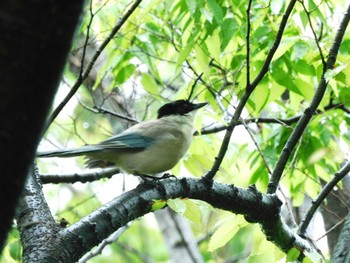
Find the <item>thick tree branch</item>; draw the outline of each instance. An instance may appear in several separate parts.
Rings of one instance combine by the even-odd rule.
[[[98,49],[91,60],[86,69],[82,74],[80,74],[77,80],[67,95],[52,113],[49,117],[46,123],[44,131],[46,131],[51,124],[65,106],[74,95],[77,91],[83,82],[89,75],[95,63],[102,52],[109,43],[118,32],[131,15],[136,9],[143,0],[136,0],[133,4],[124,15],[123,17],[119,19],[117,23],[109,35],[104,41]]]
[[[52,250],[51,251],[49,246],[50,242],[55,242],[55,236],[60,231],[60,227],[55,221],[46,202],[42,191],[37,168],[32,168],[28,174],[26,183],[22,197],[20,200],[16,217],[17,222],[17,226],[19,230],[23,247],[23,262],[58,262],[56,261],[46,261],[47,257],[43,258],[49,250],[51,254],[50,258],[54,259],[58,257],[60,252]]]
[[[119,196],[74,224],[64,229],[54,222],[42,193],[40,183],[33,172],[27,184],[17,219],[18,219],[26,259],[41,262],[75,262],[85,254],[119,228],[131,221],[152,211],[153,200],[167,200],[171,198],[187,198],[203,200],[218,208],[244,215],[249,222],[260,223],[267,238],[285,252],[294,247],[303,250],[312,250],[308,243],[292,232],[281,219],[280,214],[281,202],[276,195],[262,194],[253,186],[246,189],[209,181],[204,178],[200,179],[185,178],[179,179],[165,179],[152,184],[141,184],[137,188]]]
[[[152,203],[156,200],[166,200],[170,198],[186,198],[199,199],[205,201],[218,208],[245,215],[249,221],[260,223],[268,239],[273,242],[285,252],[294,246],[303,249],[312,249],[301,239],[292,233],[286,225],[280,220],[279,210],[281,203],[275,195],[267,195],[259,193],[253,186],[247,189],[238,188],[234,186],[208,182],[206,179],[196,179],[185,178],[178,180],[173,180],[169,179],[158,182],[155,186],[143,184],[135,189],[124,194],[118,197],[75,224],[61,231],[60,235],[66,242],[69,249],[75,252],[73,260],[77,260],[81,255],[81,248],[85,251],[89,250],[116,229],[124,225],[128,222],[145,214],[151,212]],[[71,247],[73,243],[77,248]]]
[[[336,35],[332,44],[328,57],[326,66],[323,71],[319,84],[313,97],[309,107],[305,110],[303,115],[299,120],[295,128],[292,133],[288,139],[278,160],[275,167],[270,181],[268,187],[267,192],[271,194],[276,192],[278,185],[284,169],[289,158],[292,153],[295,146],[301,137],[306,127],[310,121],[312,117],[316,111],[324,95],[328,82],[325,77],[325,73],[334,66],[338,52],[340,46],[347,27],[350,19],[350,4],[341,22]]]

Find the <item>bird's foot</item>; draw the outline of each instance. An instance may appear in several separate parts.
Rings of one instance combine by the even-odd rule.
[[[168,173],[164,173],[163,176],[157,178],[162,179],[173,178],[177,180],[177,177],[175,175]]]
[[[143,181],[144,183],[153,184],[160,180],[166,179],[169,178],[173,178],[177,179],[175,175],[167,173],[163,174],[161,177],[157,177],[145,174],[137,173],[136,175],[140,177]]]

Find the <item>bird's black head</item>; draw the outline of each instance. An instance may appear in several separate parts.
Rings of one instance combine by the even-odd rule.
[[[178,100],[166,104],[159,108],[158,113],[158,119],[165,116],[174,115],[184,115],[192,111],[200,108],[206,105],[208,103],[204,103],[194,104],[187,100]]]

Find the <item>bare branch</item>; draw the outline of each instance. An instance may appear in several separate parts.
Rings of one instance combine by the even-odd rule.
[[[85,263],[92,258],[102,253],[103,249],[107,246],[117,241],[122,234],[131,226],[131,223],[130,222],[124,226],[120,228],[112,234],[107,238],[100,243],[93,251],[91,251],[82,257],[77,263]]]
[[[49,117],[44,128],[45,132],[51,124],[65,106],[77,91],[83,82],[88,76],[94,65],[97,59],[105,48],[113,38],[117,34],[121,28],[131,15],[136,9],[143,0],[136,0],[133,4],[124,15],[123,17],[119,19],[117,23],[109,35],[104,41],[98,49],[91,60],[83,74],[80,75],[68,94],[67,95],[53,112]]]
[[[324,187],[318,196],[312,203],[312,205],[307,212],[304,218],[303,218],[299,227],[298,234],[302,236],[304,236],[307,228],[318,207],[319,207],[324,200],[330,193],[333,189],[350,171],[350,161],[342,167],[338,172],[334,174],[334,176],[331,181],[328,182]]]
[[[111,169],[107,169],[100,171],[92,172],[81,174],[76,173],[74,174],[42,174],[40,175],[40,179],[43,184],[51,184],[68,183],[72,183],[79,182],[83,183],[96,181],[101,179],[104,178],[110,178],[114,175],[121,172],[118,168],[109,168]]]
[[[310,11],[308,11],[305,5],[304,0],[302,0],[300,1],[302,5],[307,16],[312,33],[313,33],[315,42],[319,51],[319,52],[322,62],[324,68],[326,65],[326,61],[323,54],[319,41],[319,37],[318,37],[313,25],[310,14],[313,11],[315,10]],[[316,8],[318,8],[317,6]]]
[[[250,33],[251,29],[250,14],[252,2],[252,0],[249,0],[248,5],[246,11],[247,23],[246,42],[246,65],[247,69],[246,78],[246,87],[249,87],[250,85]]]

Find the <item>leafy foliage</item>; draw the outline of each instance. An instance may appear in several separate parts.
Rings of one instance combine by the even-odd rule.
[[[139,121],[156,117],[156,108],[168,100],[188,98],[190,94],[199,101],[208,101],[211,106],[198,115],[196,127],[204,133],[196,137],[189,151],[184,158],[173,170],[173,174],[187,176],[201,176],[212,167],[222,142],[223,134],[219,132],[204,134],[205,130],[213,127],[226,125],[231,118],[245,90],[259,74],[277,35],[280,23],[289,1],[267,0],[252,1],[247,14],[248,1],[227,0],[185,0],[171,1],[147,0],[132,14],[120,31],[104,49],[88,78],[68,105],[51,126],[43,142],[43,147],[52,144],[63,147],[97,142],[132,125],[131,119]],[[271,173],[296,123],[290,118],[298,118],[309,106],[321,77],[323,66],[338,26],[337,13],[345,12],[344,1],[309,1],[297,2],[289,20],[281,42],[271,62],[268,71],[249,98],[241,117],[245,120],[235,130],[224,159],[214,180],[245,187],[255,183],[260,191],[266,191]],[[342,44],[337,62],[324,76],[330,84],[318,109],[294,150],[284,170],[280,186],[296,208],[303,203],[305,195],[315,199],[322,187],[341,166],[350,142],[348,107],[350,102],[349,84],[350,77],[348,57],[350,48],[350,39],[347,34]],[[242,216],[234,216],[191,200],[176,199],[165,202],[170,208],[190,219],[196,235],[205,239],[199,246],[206,262],[214,262],[233,257],[235,262],[243,262],[247,257],[249,262],[275,262],[285,256],[269,243],[257,227],[249,226]],[[91,7],[87,8],[63,78],[61,92],[57,94],[56,104],[61,101],[65,86],[72,86],[81,67],[86,67],[99,45],[106,37],[124,11],[127,1],[93,1]],[[57,192],[47,190],[47,195],[58,214],[72,223],[95,209],[109,198],[101,194],[108,188],[114,195],[132,187],[135,179],[124,187],[123,177],[86,185],[59,186]],[[167,261],[167,255],[158,231],[153,227],[146,226],[142,220],[131,227],[120,240],[106,252],[119,262],[143,262],[134,255],[146,253],[159,262]],[[80,159],[75,163],[58,163],[62,170],[74,164],[81,168],[84,162]],[[53,163],[40,161],[41,171],[52,171]],[[16,261],[16,255],[12,252],[14,244],[11,237],[8,243],[9,255]],[[292,251],[286,256],[287,260],[294,260],[298,255],[297,251]],[[91,262],[107,262],[107,256],[103,255]],[[124,247],[132,247],[133,255],[126,254]],[[154,210],[166,204],[159,201],[154,204]],[[270,122],[259,122],[258,118],[270,118]],[[154,236],[152,247],[145,241]],[[61,197],[68,192],[71,200]]]

